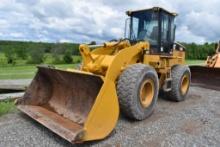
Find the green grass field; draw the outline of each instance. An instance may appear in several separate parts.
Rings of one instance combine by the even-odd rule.
[[[7,66],[0,66],[0,79],[24,79],[33,78],[33,77],[35,74],[37,70],[36,65],[24,65],[16,66],[18,65],[12,66],[13,65],[9,66],[9,65]],[[74,64],[59,64],[57,65],[53,65],[56,67],[60,69],[73,68],[74,66]]]
[[[191,65],[204,65],[205,64],[205,60],[186,60],[186,64]]]
[[[36,65],[28,64],[27,65],[27,60],[17,59],[16,58],[16,63],[15,65],[7,64],[7,61],[5,56],[3,55],[5,54],[0,53],[0,79],[24,79],[33,78],[37,70]],[[45,54],[45,60],[43,64],[53,65],[56,67],[61,69],[72,68],[76,65],[72,64],[53,64],[53,59],[51,55],[52,54]],[[73,56],[73,63],[79,62],[78,61],[82,58],[79,56]]]
[[[36,65],[7,65],[1,66],[0,64],[0,79],[24,79],[33,78],[37,70]],[[187,60],[186,63],[190,65],[201,65],[205,63],[205,61],[201,60]],[[72,68],[76,65],[73,64],[59,64],[54,66],[61,69]]]

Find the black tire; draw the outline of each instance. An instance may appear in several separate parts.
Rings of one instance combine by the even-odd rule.
[[[147,65],[141,64],[134,64],[129,67],[123,71],[119,78],[117,85],[117,92],[119,100],[120,106],[120,108],[123,114],[132,119],[137,120],[142,120],[146,118],[151,115],[156,105],[157,100],[158,96],[159,86],[158,76],[155,70],[151,67]],[[141,103],[140,91],[145,85],[146,81],[151,81],[152,85],[151,90],[153,89],[154,91],[152,94],[151,99],[149,105],[145,106]]]
[[[189,67],[185,65],[176,65],[172,68],[171,72],[172,82],[171,81],[172,89],[172,90],[168,92],[165,92],[166,98],[172,101],[180,102],[181,101],[185,100],[187,93],[188,95],[189,86],[190,88],[191,78],[191,73]],[[182,85],[182,81],[185,75],[186,76],[187,76],[189,80],[188,86],[184,93],[181,90]]]

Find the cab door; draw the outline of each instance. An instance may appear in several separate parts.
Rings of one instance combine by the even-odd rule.
[[[165,12],[162,12],[161,15],[161,47],[160,49],[161,53],[167,53],[169,54],[171,50],[173,45],[173,41],[171,40],[175,40],[171,37],[173,36],[171,31],[172,29],[173,20],[171,16]]]

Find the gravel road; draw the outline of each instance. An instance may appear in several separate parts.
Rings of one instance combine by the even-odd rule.
[[[72,145],[36,122],[25,115],[18,112],[6,115],[0,118],[0,147],[30,147],[34,146],[45,147],[84,146],[132,146],[160,146],[167,147],[172,146],[176,147],[187,146],[191,147],[192,146],[220,146],[220,91],[211,90],[195,87],[191,87],[188,97],[184,102],[177,103],[168,101],[161,98],[159,99],[157,107],[153,115],[146,120],[137,122],[131,121],[121,116],[119,120],[116,128],[110,136],[106,140],[85,143],[80,145]]]

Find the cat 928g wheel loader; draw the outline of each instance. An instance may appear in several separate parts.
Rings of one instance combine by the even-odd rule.
[[[191,79],[190,69],[184,65],[185,59],[185,48],[181,45],[174,42],[175,34],[175,30],[174,19],[176,14],[155,6],[154,8],[135,11],[128,11],[127,14],[130,18],[129,31],[129,38],[116,41],[107,42],[102,45],[91,46],[84,44],[80,45],[79,49],[83,59],[81,69],[77,70],[72,69],[60,70],[55,68],[43,67],[39,66],[37,74],[21,99],[17,101],[17,108],[68,141],[73,143],[94,140],[102,139],[109,135],[116,125],[119,115],[119,110],[131,119],[140,120],[145,119],[152,114],[156,104],[159,90],[160,90],[171,100],[176,101],[180,101],[184,100],[187,94]]]

